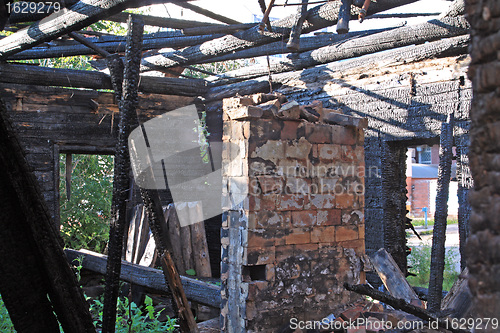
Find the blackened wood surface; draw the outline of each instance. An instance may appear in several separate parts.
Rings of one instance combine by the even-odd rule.
[[[141,286],[149,288],[160,293],[171,293],[169,287],[161,270],[155,269],[134,264],[122,260],[122,269],[120,275],[120,279]],[[180,279],[188,299],[199,303],[219,308],[221,300],[220,291],[220,286],[185,276],[181,276]],[[65,251],[69,262],[83,255],[82,267],[86,269],[102,274],[106,271],[107,256],[94,252],[86,250],[79,251],[71,249],[66,249]]]
[[[6,83],[23,84],[27,84],[43,86],[54,86],[80,88],[101,89],[113,89],[111,78],[102,72],[41,67],[29,65],[20,65],[0,64],[0,82]],[[205,81],[200,79],[188,79],[142,76],[139,85],[139,91],[146,93],[150,93],[167,94],[183,96],[198,96],[204,94],[207,90]]]
[[[118,105],[120,106],[118,136],[114,164],[113,192],[108,249],[109,259],[107,263],[103,317],[103,333],[114,332],[116,319],[116,307],[119,288],[119,281],[123,248],[123,237],[126,223],[127,199],[129,195],[130,175],[131,171],[128,138],[136,118],[136,110],[138,102],[139,69],[141,55],[142,37],[144,25],[142,21],[134,15],[130,15],[128,23],[126,58],[122,89],[123,93]]]
[[[87,304],[74,274],[66,260],[62,246],[62,241],[51,219],[40,192],[40,190],[23,154],[21,146],[9,122],[3,101],[0,101],[0,187],[2,227],[0,233],[0,291],[18,332],[52,332],[59,331],[54,312],[66,332],[95,332]]]
[[[406,178],[406,155],[407,147],[401,144],[382,143],[382,156],[381,160],[382,166],[381,174],[382,178],[382,186],[383,214],[382,219],[384,227],[384,247],[397,264],[404,276],[407,275],[406,233],[406,203],[407,199]]]
[[[79,1],[67,10],[52,14],[43,20],[35,23],[29,27],[21,30],[5,38],[0,41],[0,59],[4,59],[8,56],[29,48],[46,41],[52,40],[69,32],[81,29],[111,15],[116,14],[127,8],[133,7],[138,5],[145,5],[153,3],[155,1],[121,0],[93,0],[91,1]],[[171,0],[168,2],[181,2],[185,0]]]
[[[266,44],[281,39],[283,35],[289,35],[294,22],[295,14],[272,23],[273,33],[269,33],[261,34],[258,27],[223,37],[181,50],[172,52],[168,51],[157,55],[144,58],[142,64],[144,68],[153,70],[183,64],[203,63],[209,61],[213,57],[255,46]],[[304,24],[303,33],[306,33],[333,25],[337,23],[338,11],[340,5],[338,1],[332,1],[309,10],[306,22]],[[410,3],[416,0],[386,0],[388,1],[374,3],[370,8],[369,13],[374,13]]]
[[[451,167],[453,154],[452,150],[453,146],[453,115],[451,115],[447,123],[443,123],[441,129],[439,156],[439,162],[435,211],[432,244],[428,302],[428,310],[435,313],[441,309],[441,305],[445,256],[445,246],[448,211],[449,187],[451,175]]]
[[[463,15],[456,17],[446,17],[439,20],[434,20],[416,25],[406,26],[375,34],[352,39],[335,43],[316,49],[288,56],[288,58],[278,60],[271,63],[270,70],[272,74],[293,71],[339,60],[352,58],[414,44],[419,44],[436,40],[468,34],[468,24]],[[269,71],[268,65],[255,65],[226,73],[221,76],[227,80],[234,77],[234,81],[266,75]]]

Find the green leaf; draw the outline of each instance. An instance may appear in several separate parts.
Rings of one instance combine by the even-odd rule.
[[[186,270],[185,273],[188,275],[192,276],[196,276],[196,271],[193,269],[188,269],[190,270]]]

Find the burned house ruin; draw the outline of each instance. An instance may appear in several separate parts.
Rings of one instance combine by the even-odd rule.
[[[116,301],[117,283],[122,265],[121,279],[142,286],[139,278],[125,276],[139,265],[121,263],[124,215],[129,219],[132,209],[143,202],[147,223],[136,228],[150,228],[157,261],[163,266],[166,282],[158,269],[141,270],[160,291],[171,291],[182,331],[198,331],[187,301],[214,309],[222,332],[278,332],[293,318],[304,321],[321,320],[359,301],[361,297],[344,287],[368,282],[377,287],[383,284],[368,258],[384,248],[405,277],[408,273],[406,233],[412,226],[407,216],[406,165],[408,146],[445,142],[456,150],[461,268],[468,268],[475,317],[498,317],[498,284],[494,278],[498,261],[494,209],[495,179],[495,116],[497,77],[495,55],[497,5],[486,1],[452,1],[445,12],[423,23],[341,34],[324,34],[300,36],[347,20],[372,15],[416,1],[408,0],[373,1],[368,7],[358,1],[327,1],[309,5],[308,12],[268,21],[273,2],[264,8],[262,24],[242,24],[182,0],[168,1],[224,23],[218,24],[131,14],[128,36],[93,35],[86,27],[99,20],[126,21],[128,16],[122,10],[160,2],[96,0],[92,5],[84,1],[66,3],[67,8],[17,31],[15,22],[31,22],[34,18],[0,12],[0,25],[15,32],[0,39],[0,96],[2,103],[2,169],[3,207],[0,292],[18,332],[49,331],[60,323],[65,331],[89,332],[94,330],[59,240],[60,154],[109,154],[128,162],[127,139],[132,130],[173,111],[194,104],[199,117],[204,113],[209,144],[220,143],[222,148],[210,151],[210,158],[220,160],[222,213],[205,219],[202,232],[204,248],[207,275],[221,286],[183,276],[186,269],[176,243],[182,232],[173,230],[167,218],[174,216],[172,193],[157,189],[143,189],[134,182],[130,166],[123,165],[122,181],[127,197],[119,201],[114,193],[115,214],[111,230],[108,260],[96,256],[100,273],[113,271],[115,284],[106,285],[107,298]],[[186,68],[206,73],[195,65],[268,55],[267,61],[199,79],[181,74]],[[96,70],[88,71],[35,66],[23,60],[98,54],[92,63]],[[143,35],[143,24],[172,29]],[[61,291],[55,287],[60,279],[68,280]],[[272,59],[269,55],[288,53],[288,57]],[[287,47],[288,38],[296,48],[291,54]],[[153,145],[145,139],[146,151]],[[27,251],[21,258],[16,251]],[[20,285],[32,285],[25,291]]]

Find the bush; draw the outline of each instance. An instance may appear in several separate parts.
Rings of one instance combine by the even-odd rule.
[[[66,194],[66,183],[62,175],[60,185],[60,201],[61,233],[67,247],[78,249],[83,248],[98,252],[104,251],[109,237],[109,222],[111,207],[113,184],[114,157],[109,155],[73,155],[73,167],[71,181],[71,196],[69,201]],[[60,156],[60,174],[65,176],[65,155]]]
[[[423,287],[427,288],[429,283],[430,275],[431,253],[431,247],[428,243],[421,246],[414,246],[411,253],[408,257],[408,265],[412,267],[408,270],[412,273],[416,274],[418,276],[409,276],[407,279],[412,286]],[[443,283],[443,290],[449,290],[458,277],[459,273],[455,269],[455,263],[457,259],[457,254],[449,250],[447,250],[445,257],[445,265]]]

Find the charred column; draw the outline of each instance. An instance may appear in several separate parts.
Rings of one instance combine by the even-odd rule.
[[[119,104],[120,112],[118,135],[115,157],[113,192],[109,246],[109,257],[107,265],[105,293],[103,316],[103,333],[115,332],[116,310],[116,304],[118,295],[124,230],[126,222],[126,202],[128,195],[130,177],[130,160],[128,146],[128,139],[136,114],[138,86],[139,80],[139,67],[141,56],[142,37],[143,31],[143,22],[131,15],[128,24],[128,29],[125,67],[122,99]]]

